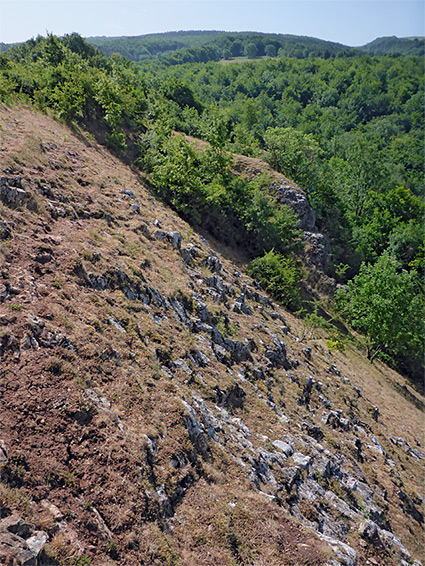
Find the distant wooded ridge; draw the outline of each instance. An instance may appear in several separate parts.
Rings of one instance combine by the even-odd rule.
[[[87,38],[88,42],[100,49],[107,56],[117,53],[134,61],[153,59],[166,59],[169,64],[175,64],[189,62],[202,62],[243,57],[251,58],[284,56],[302,59],[311,56],[327,58],[357,55],[362,52],[372,55],[425,55],[425,41],[423,37],[399,38],[395,36],[378,38],[361,47],[351,47],[338,43],[310,37],[285,34],[275,34],[256,32],[230,32],[214,31],[180,31],[131,36],[109,37],[104,36]],[[7,51],[13,44],[0,43],[0,52]]]

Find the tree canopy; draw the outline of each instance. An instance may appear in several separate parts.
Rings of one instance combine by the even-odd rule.
[[[416,271],[399,270],[397,261],[386,250],[374,265],[363,263],[358,274],[348,284],[346,290],[340,290],[337,295],[337,303],[342,313],[350,320],[353,327],[365,333],[367,349],[369,359],[374,360],[381,352],[393,359],[397,357],[403,360],[404,365],[410,366],[419,360],[423,352],[423,346],[425,342],[425,313],[423,295],[418,293],[419,285],[418,275]]]

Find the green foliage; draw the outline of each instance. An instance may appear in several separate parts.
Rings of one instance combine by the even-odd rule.
[[[191,108],[195,108],[198,112],[202,110],[202,107],[199,102],[195,100],[193,93],[189,87],[177,79],[173,78],[165,84],[165,89],[164,93],[166,98],[174,101],[182,108],[186,106]]]
[[[121,117],[122,109],[120,102],[120,91],[119,84],[111,74],[101,73],[95,84],[95,100],[99,105],[103,112],[103,116],[106,123],[112,127],[115,127],[119,122]]]
[[[247,43],[245,47],[245,53],[248,58],[254,58],[256,57],[258,53],[258,49],[255,43],[251,42],[249,43]]]
[[[232,160],[230,155],[219,147],[219,139],[213,131],[211,138],[218,144],[200,149],[191,144],[182,136],[174,136],[164,128],[158,128],[156,137],[152,131],[141,137],[142,159],[144,164],[149,166],[153,183],[158,194],[189,221],[209,228],[216,237],[235,243],[243,243],[252,254],[262,253],[273,248],[282,251],[289,249],[300,235],[294,213],[286,206],[279,205],[269,191],[270,180],[264,179],[250,181],[231,175],[230,168]]]
[[[200,205],[202,197],[202,180],[199,171],[200,161],[194,147],[186,141],[183,136],[170,137],[162,145],[153,165],[151,176],[160,195],[179,212],[195,223],[200,221]]]
[[[312,55],[326,57],[341,55],[354,55],[358,50],[343,45],[314,38],[277,34],[269,34],[246,32],[188,31],[184,32],[171,32],[159,34],[151,34],[134,37],[98,37],[88,38],[89,42],[99,48],[104,54],[109,56],[117,52],[135,61],[140,61],[160,58],[169,65],[173,65],[185,63],[205,62],[244,56],[252,57],[265,55],[274,57],[278,51],[281,56],[304,58]],[[250,52],[255,47],[255,53]]]
[[[307,179],[311,179],[314,175],[317,161],[321,154],[321,148],[317,142],[311,134],[304,134],[290,127],[286,128],[268,128],[264,135],[264,139],[268,153],[268,160],[272,167],[298,182],[302,183]]]
[[[425,336],[424,325],[424,296],[418,292],[418,284],[417,273],[404,270],[399,271],[397,261],[386,251],[374,265],[362,264],[359,274],[349,281],[347,289],[337,293],[336,301],[341,313],[351,322],[352,326],[365,334],[368,357],[373,361],[379,354],[384,353],[392,359],[401,361],[403,365],[409,365],[418,370],[421,365],[422,357],[422,350]]]
[[[370,54],[380,55],[389,54],[418,55],[419,56],[424,55],[425,51],[423,38],[400,38],[393,36],[389,37],[380,37],[359,48],[360,50]]]
[[[253,259],[249,266],[249,274],[258,281],[262,287],[268,291],[273,297],[292,310],[296,310],[301,304],[299,279],[300,281],[300,275],[296,265],[293,259],[284,256],[270,249],[264,256]]]
[[[327,339],[325,343],[327,348],[332,352],[337,351],[343,351],[345,350],[345,346],[344,342],[341,341],[336,339]]]
[[[103,124],[107,143],[116,148],[125,148],[123,127],[129,125],[136,129],[141,127],[147,107],[145,93],[145,85],[141,73],[128,61],[118,55],[108,60],[76,34],[59,38],[50,34],[45,38],[40,37],[11,49],[0,68],[1,78],[0,97],[5,101],[11,101],[13,97],[32,102],[42,109],[52,108],[56,115],[69,123],[76,122],[83,123],[87,127],[99,122]]]
[[[251,183],[250,197],[245,206],[243,216],[248,233],[257,241],[260,253],[274,249],[279,251],[283,251],[289,248],[296,238],[300,236],[301,232],[297,227],[298,221],[292,209],[285,205],[278,205],[274,198],[270,194],[268,188],[270,182],[265,178],[259,178]]]
[[[269,57],[275,57],[277,52],[276,48],[274,44],[267,44],[265,47],[265,55]]]
[[[106,134],[105,139],[106,144],[110,147],[117,150],[126,150],[127,146],[125,134],[114,129],[111,134]]]
[[[144,64],[147,75],[154,74],[155,80],[175,78],[189,85],[192,92],[206,110],[200,116],[195,110],[190,114],[177,107],[162,104],[162,111],[170,120],[170,127],[207,139],[210,128],[207,118],[212,111],[221,124],[220,146],[247,155],[259,156],[267,149],[271,164],[302,186],[315,210],[318,228],[330,236],[334,263],[348,263],[347,276],[353,276],[362,261],[376,261],[389,244],[390,235],[400,222],[421,218],[420,206],[413,207],[395,193],[397,186],[423,201],[423,116],[424,94],[423,63],[419,57],[387,57],[351,56],[337,59],[323,58],[266,60],[224,66],[213,62],[201,65],[194,63],[169,66],[151,63]],[[230,39],[226,46],[233,56],[240,56],[251,37],[239,36],[239,43]],[[414,210],[413,214],[406,218],[407,210]],[[275,45],[270,37],[266,45]]]
[[[365,136],[351,134],[340,138],[336,150],[336,156],[331,158],[329,162],[333,183],[337,188],[338,193],[345,204],[345,210],[352,223],[359,224],[367,213],[372,191],[379,191],[381,166],[377,158],[377,154],[370,151],[370,145]]]

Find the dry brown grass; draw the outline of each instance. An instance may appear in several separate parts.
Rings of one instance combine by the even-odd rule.
[[[192,334],[168,312],[159,325],[151,316],[165,314],[155,307],[147,309],[137,301],[128,300],[120,289],[97,291],[83,286],[73,270],[78,261],[89,271],[100,275],[117,266],[132,278],[146,278],[146,284],[159,290],[164,296],[190,300],[193,291],[202,291],[195,280],[212,274],[202,263],[209,252],[198,234],[173,213],[154,200],[137,175],[91,140],[76,137],[63,125],[23,107],[1,109],[1,170],[13,166],[24,178],[38,206],[15,211],[0,204],[0,217],[16,224],[13,239],[0,242],[2,270],[19,292],[12,300],[20,309],[12,310],[10,301],[0,304],[0,315],[17,316],[8,329],[21,341],[34,317],[43,318],[46,330],[66,334],[75,350],[59,348],[22,350],[19,357],[6,356],[0,384],[6,410],[2,414],[2,437],[13,456],[20,450],[28,454],[29,472],[25,477],[25,489],[14,491],[0,483],[0,496],[21,513],[29,513],[31,500],[49,499],[59,507],[69,529],[54,534],[54,524],[40,511],[32,511],[35,522],[53,532],[48,551],[65,563],[74,557],[73,545],[91,557],[93,565],[111,564],[113,558],[96,530],[89,530],[93,505],[114,534],[120,564],[218,565],[320,565],[328,560],[328,550],[318,538],[288,514],[288,505],[279,507],[253,486],[237,459],[249,456],[230,436],[226,446],[210,441],[211,459],[193,458],[194,449],[185,427],[182,399],[192,404],[192,392],[202,397],[211,412],[217,415],[215,386],[224,391],[238,383],[246,393],[245,407],[229,409],[230,418],[240,418],[249,429],[253,448],[270,450],[274,439],[297,436],[295,449],[307,454],[312,448],[299,425],[302,419],[321,426],[325,434],[322,444],[332,452],[345,454],[345,468],[363,476],[382,495],[377,504],[388,507],[388,517],[394,530],[418,557],[423,550],[421,527],[401,513],[397,492],[401,487],[412,498],[424,491],[422,465],[389,442],[389,435],[404,437],[412,447],[424,442],[423,412],[401,393],[404,389],[423,400],[401,376],[380,363],[372,364],[351,345],[342,352],[329,352],[324,335],[309,335],[300,320],[278,308],[291,332],[286,336],[282,320],[273,320],[252,303],[253,316],[234,313],[205,294],[206,307],[218,319],[228,313],[232,339],[243,340],[253,337],[258,348],[252,353],[255,365],[264,365],[265,348],[273,345],[272,333],[284,340],[290,358],[301,362],[290,379],[284,369],[273,370],[265,379],[254,380],[248,363],[228,367],[218,362],[204,334]],[[396,463],[398,477],[385,459],[365,446],[365,463],[356,462],[354,448],[355,434],[325,427],[321,421],[323,410],[318,391],[313,390],[309,409],[297,403],[308,375],[321,382],[323,393],[335,406],[369,424],[375,436]],[[138,229],[142,221],[153,223],[157,218],[165,231],[177,230],[184,238],[183,245],[194,244],[202,251],[193,266],[198,277],[190,278],[177,251],[167,244],[146,238]],[[162,370],[159,355],[187,360],[192,349],[204,350],[211,361],[206,368],[195,367],[202,379],[177,371],[171,380]],[[163,484],[171,495],[184,475],[190,472],[194,479],[168,521],[173,533],[169,534],[154,492]],[[48,213],[48,199],[38,194],[38,183],[65,197],[70,215],[53,220]],[[234,262],[243,267],[244,255],[238,250],[225,249],[209,237],[210,247],[221,255],[224,275],[233,282]],[[83,395],[88,386],[110,402],[110,412],[91,406]],[[121,191],[132,190],[141,203],[141,215],[134,215]],[[268,394],[292,421],[284,425],[266,404]],[[52,248],[53,259],[43,265],[34,260],[41,246]],[[147,437],[157,442],[152,466],[147,465]],[[172,458],[179,453],[189,461],[182,469],[173,467]],[[123,335],[107,320],[111,315],[127,329]],[[364,554],[356,534],[350,532],[350,540],[363,558]],[[46,480],[53,471],[62,474],[54,486]],[[380,407],[378,423],[371,418],[371,407]],[[343,375],[331,375],[327,370],[334,363]],[[303,352],[306,346],[312,346],[311,363]],[[88,211],[75,219],[71,209]],[[254,163],[239,161],[241,172]],[[242,275],[237,293],[250,278]],[[352,386],[360,388],[364,396],[359,398]],[[51,149],[40,152],[40,143]],[[342,498],[345,493],[330,485]]]

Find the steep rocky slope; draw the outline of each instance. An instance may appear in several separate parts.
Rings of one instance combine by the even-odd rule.
[[[218,249],[150,195],[141,177],[89,138],[26,108],[0,108],[0,408],[0,562],[7,564],[128,565],[144,564],[207,565],[379,565],[419,564],[424,555],[423,526],[424,467],[423,400],[401,376],[381,364],[372,365],[354,348],[331,353],[324,339],[274,303],[236,264],[237,251]]]

